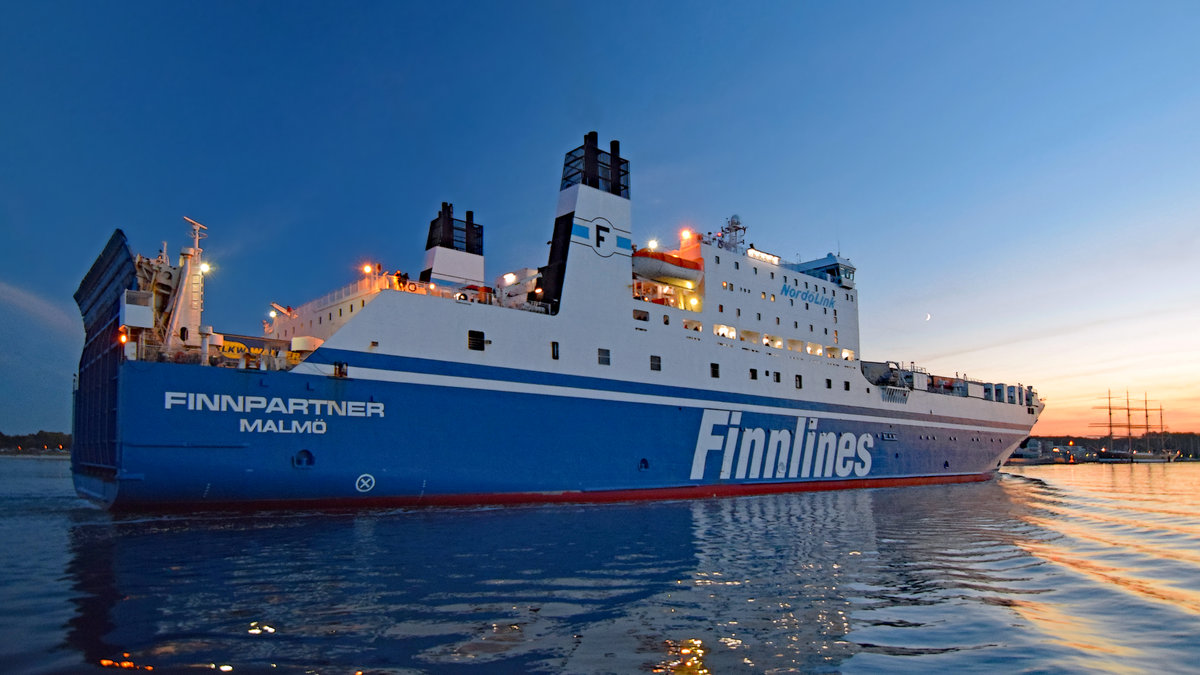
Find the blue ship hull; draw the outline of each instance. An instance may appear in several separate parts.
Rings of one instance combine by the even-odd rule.
[[[76,460],[75,482],[79,493],[114,508],[400,505],[583,501],[674,498],[986,480],[1026,433],[1021,429],[962,432],[952,440],[945,430],[972,421],[931,417],[928,428],[912,416],[883,418],[879,411],[630,383],[420,361],[416,365],[428,372],[452,370],[461,381],[487,382],[487,389],[130,361],[119,364],[115,451],[108,464]],[[555,394],[516,393],[499,390],[532,379],[543,381]]]

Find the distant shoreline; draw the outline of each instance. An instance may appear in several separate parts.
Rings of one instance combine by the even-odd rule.
[[[6,458],[10,457],[17,458],[44,458],[70,460],[70,452],[65,450],[49,450],[39,449],[37,450],[6,451],[0,451],[0,458]]]

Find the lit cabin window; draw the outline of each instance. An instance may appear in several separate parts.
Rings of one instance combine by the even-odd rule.
[[[650,355],[650,371],[661,371],[661,357],[657,355]]]
[[[598,364],[607,366],[611,364],[610,355],[610,349],[599,348],[597,351]]]
[[[766,299],[766,294],[764,290],[762,293],[761,291],[761,299]]]
[[[483,331],[469,330],[468,333],[467,345],[469,350],[484,351],[485,347],[485,335]]]

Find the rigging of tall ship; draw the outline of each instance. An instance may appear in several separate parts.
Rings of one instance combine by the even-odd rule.
[[[460,219],[446,202],[428,227],[423,270],[413,277],[372,263],[354,283],[297,306],[275,301],[260,337],[221,332],[204,323],[204,225],[189,219],[191,240],[178,257],[133,255],[122,231],[116,230],[74,294],[87,331],[74,396],[73,476],[78,494],[116,509],[463,504],[709,497],[771,492],[915,485],[987,480],[1028,435],[1043,406],[1032,387],[932,375],[917,366],[861,359],[855,267],[839,254],[793,262],[745,243],[745,227],[735,215],[715,232],[682,231],[675,247],[636,243],[631,220],[629,163],[615,140],[603,151],[594,131],[565,158],[546,264],[507,271],[489,281],[484,272],[483,229],[470,210]]]

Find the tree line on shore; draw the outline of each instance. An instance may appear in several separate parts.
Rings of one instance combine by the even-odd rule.
[[[52,452],[68,452],[71,448],[72,435],[68,433],[46,431],[42,430],[33,434],[15,435],[8,435],[0,432],[0,451],[10,453],[16,453],[35,454]]]

